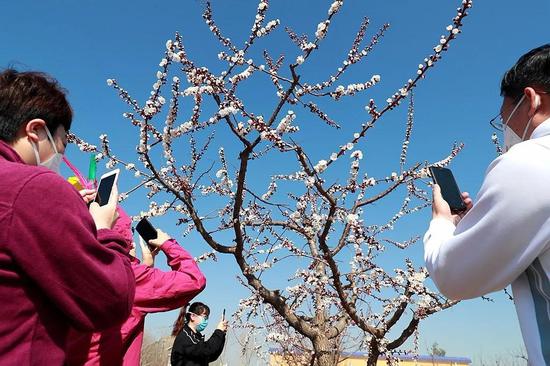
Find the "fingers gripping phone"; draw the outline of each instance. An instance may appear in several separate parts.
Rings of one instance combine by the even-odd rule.
[[[159,236],[158,235],[157,231],[149,221],[145,218],[144,218],[140,220],[136,226],[136,229],[138,233],[144,240],[151,250],[155,249],[153,248],[148,244],[149,240],[155,239]]]
[[[109,172],[103,175],[100,180],[98,187],[97,194],[95,200],[100,206],[106,205],[108,203],[113,187],[117,184],[118,178],[120,172],[119,168]]]
[[[462,198],[461,192],[452,173],[450,169],[439,167],[430,167],[429,169],[434,183],[440,186],[443,198],[449,205],[452,213],[457,214],[464,212],[467,208]]]

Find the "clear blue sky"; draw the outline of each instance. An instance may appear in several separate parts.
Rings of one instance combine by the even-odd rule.
[[[0,3],[0,65],[49,72],[69,90],[69,98],[75,111],[74,132],[95,143],[100,133],[109,133],[120,155],[131,156],[136,136],[120,115],[128,109],[105,84],[106,78],[115,78],[139,100],[144,100],[150,89],[167,40],[173,37],[175,30],[181,32],[188,52],[197,63],[220,68],[216,56],[220,49],[201,19],[201,1],[130,2],[96,1],[21,1]],[[550,15],[550,3],[544,0],[506,1],[478,1],[466,19],[463,33],[416,91],[416,122],[409,161],[438,160],[446,155],[454,141],[462,141],[467,146],[452,166],[462,189],[475,194],[479,188],[485,168],[495,155],[490,139],[492,132],[487,122],[500,109],[499,84],[501,75],[524,52],[549,40],[548,19]],[[380,104],[414,74],[418,63],[429,54],[453,16],[460,1],[377,1],[348,1],[332,26],[332,31],[311,65],[304,65],[304,73],[308,80],[318,81],[337,68],[345,55],[363,16],[371,18],[370,36],[385,21],[392,25],[381,43],[364,64],[353,69],[341,83],[364,81],[374,74],[382,75],[382,82],[371,92],[328,108],[343,124],[342,131],[335,132],[309,118],[301,122],[304,131],[295,137],[310,149],[313,160],[324,158],[356,130],[355,126],[368,118],[362,108],[372,95]],[[421,344],[423,348],[436,341],[452,356],[506,355],[520,348],[521,339],[513,305],[502,293],[496,293],[494,303],[477,300],[468,301],[430,318],[421,325]],[[366,168],[373,177],[397,170],[406,107],[387,116],[359,147],[364,151]],[[235,309],[239,298],[247,294],[233,279],[233,262],[227,258],[203,266],[209,281],[208,288],[199,298],[213,306],[214,318],[224,306],[230,311]],[[300,33],[313,34],[319,21],[324,18],[331,1],[272,1],[269,19],[277,18]],[[224,33],[239,43],[245,38],[255,12],[256,1],[228,1],[213,1],[214,14]],[[273,36],[271,45],[261,41],[257,52],[268,46],[274,55],[284,51],[292,61],[298,54],[281,27]],[[423,233],[429,221],[428,211],[405,223],[395,232],[398,237]],[[174,312],[148,317],[147,327],[156,334],[166,333],[175,316]],[[269,105],[263,97],[271,93],[271,84],[265,89],[251,88],[242,95],[259,111]],[[201,241],[181,241],[195,256],[208,249]],[[73,147],[67,156],[85,169],[86,158]],[[145,200],[130,200],[127,208],[132,215],[144,208]],[[156,224],[175,234],[179,231],[167,220],[156,220]],[[407,254],[421,264],[422,248],[418,245]],[[127,189],[134,183],[130,177],[123,177],[120,190]],[[264,187],[261,169],[257,169],[254,175]],[[396,156],[388,168],[387,155]],[[282,161],[275,161],[273,167],[283,167]],[[299,116],[308,116],[304,111],[297,109]]]

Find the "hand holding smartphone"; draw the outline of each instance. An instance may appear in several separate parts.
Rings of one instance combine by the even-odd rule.
[[[93,202],[91,202],[89,209],[97,229],[111,229],[116,219],[116,211],[118,194],[116,186],[120,170],[116,169],[103,175],[99,186],[97,194]]]
[[[150,245],[149,241],[158,237],[158,235],[157,231],[149,221],[145,218],[144,218],[140,220],[136,226],[136,230],[138,233],[144,240],[148,246],[152,253],[156,248]]]
[[[222,330],[220,331],[226,332],[228,327],[228,322],[225,318],[225,309],[223,309],[222,316],[222,317],[217,327],[217,329]]]
[[[109,201],[113,187],[117,184],[120,171],[118,168],[114,170],[109,172],[103,175],[100,180],[98,188],[96,197],[94,201],[98,203],[101,207],[102,206],[106,205]]]
[[[462,194],[450,169],[439,167],[429,167],[430,173],[435,184],[439,185],[444,200],[448,203],[453,214],[459,214],[466,211],[467,207],[462,198]]]

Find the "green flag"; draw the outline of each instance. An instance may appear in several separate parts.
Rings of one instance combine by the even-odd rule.
[[[88,180],[92,182],[95,182],[96,180],[96,173],[97,169],[95,156],[91,154],[90,158],[88,176]]]

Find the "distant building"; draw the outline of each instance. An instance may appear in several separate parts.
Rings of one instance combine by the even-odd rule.
[[[464,357],[451,357],[423,355],[414,356],[412,355],[403,355],[399,356],[400,361],[398,365],[405,366],[466,366],[471,364],[471,359]],[[353,353],[346,353],[342,354],[342,360],[336,365],[341,366],[365,366],[368,356],[367,352],[355,352]],[[285,357],[280,350],[270,349],[270,355],[269,366],[294,366],[292,364],[291,357]],[[386,358],[382,355],[377,362],[377,366],[386,366]]]

